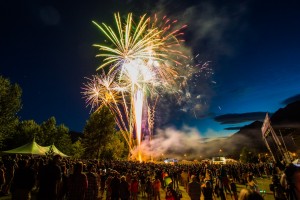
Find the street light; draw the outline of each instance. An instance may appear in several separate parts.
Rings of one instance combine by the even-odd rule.
[[[220,157],[222,153],[222,149],[220,149],[219,151],[219,155]]]

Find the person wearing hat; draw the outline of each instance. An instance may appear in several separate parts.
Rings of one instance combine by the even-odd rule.
[[[201,186],[199,182],[197,182],[197,179],[195,175],[192,175],[191,178],[192,181],[188,184],[188,195],[189,195],[191,200],[199,200],[201,196]]]

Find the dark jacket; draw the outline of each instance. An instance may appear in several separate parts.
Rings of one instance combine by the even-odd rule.
[[[201,186],[199,182],[193,181],[189,183],[188,186],[188,193],[191,199],[192,200],[199,200],[201,195]]]

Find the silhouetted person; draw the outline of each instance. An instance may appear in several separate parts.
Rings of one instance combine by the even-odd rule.
[[[61,165],[60,165],[62,173],[62,178],[59,189],[58,196],[58,200],[64,200],[66,198],[67,192],[68,177],[67,172],[66,164],[65,163]]]
[[[20,160],[18,163],[18,167],[15,171],[11,186],[12,200],[27,200],[31,199],[31,191],[33,188],[35,184],[35,171],[31,168],[28,167],[28,161],[26,160]]]
[[[5,183],[6,182],[5,177],[5,169],[4,164],[1,160],[0,162],[0,194],[2,191],[2,187]]]
[[[160,200],[160,193],[161,185],[161,181],[160,181],[158,176],[156,176],[156,178],[154,182],[153,183],[153,192],[154,200],[158,200],[156,199]]]
[[[224,190],[224,186],[222,180],[222,176],[220,175],[220,171],[218,171],[217,174],[216,183],[217,193],[218,195],[216,196],[220,196],[221,200],[226,200],[226,198]]]
[[[126,180],[125,176],[123,176],[121,177],[120,190],[120,199],[123,200],[129,200],[130,198],[129,184],[128,183]]]
[[[201,189],[202,189],[202,193],[204,197],[204,200],[212,200],[213,198],[213,188],[210,181],[206,181],[204,185],[203,185]]]
[[[176,200],[176,195],[177,195],[175,190],[173,188],[172,183],[171,183],[167,186],[166,195],[165,199],[168,200]]]
[[[234,200],[238,200],[238,196],[236,183],[232,180],[230,184],[230,188],[232,192],[234,199]]]
[[[111,193],[111,200],[119,200],[119,196],[120,184],[120,179],[118,177],[118,173],[116,172],[114,172],[114,175],[110,183]]]
[[[132,180],[131,183],[130,188],[131,194],[131,198],[132,200],[136,200],[138,199],[137,195],[138,197],[139,187],[139,182],[136,175],[134,175]]]
[[[98,181],[98,177],[96,173],[94,173],[95,169],[95,166],[93,164],[89,164],[87,168],[88,172],[89,173],[86,173],[87,178],[88,182],[88,186],[87,191],[85,196],[85,200],[96,200],[98,196],[99,188]]]
[[[88,186],[88,182],[87,177],[83,172],[83,163],[81,162],[79,162],[74,165],[74,170],[73,174],[70,175],[68,179],[67,198],[69,200],[84,200],[86,191],[87,191]]]
[[[285,187],[287,191],[288,200],[299,200],[300,198],[300,166],[299,164],[295,164],[297,165],[291,163],[286,167],[284,175],[285,175],[286,183]]]
[[[199,200],[201,195],[201,186],[199,182],[197,182],[197,177],[193,175],[192,174],[191,180],[192,178],[192,183],[191,181],[188,185],[188,195],[189,195],[191,200]]]
[[[6,156],[2,158],[4,159],[3,160],[5,169],[5,182],[3,186],[2,187],[2,192],[4,195],[8,195],[10,190],[11,185],[15,170],[15,169],[17,166],[15,157]]]
[[[54,155],[52,160],[49,160],[49,163],[41,168],[39,176],[39,190],[37,198],[39,200],[56,200],[57,198],[60,183],[61,179],[61,170],[59,166],[58,165],[62,157],[58,155]]]

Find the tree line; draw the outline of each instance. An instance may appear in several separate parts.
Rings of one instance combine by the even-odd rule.
[[[75,141],[72,141],[69,128],[63,124],[57,124],[54,115],[39,125],[34,119],[26,120],[21,120],[18,114],[22,108],[22,88],[16,83],[11,83],[9,79],[2,76],[0,76],[0,151],[12,149],[33,141],[33,138],[39,145],[46,146],[54,144],[60,151],[75,158],[104,159],[127,159],[128,149],[125,143],[116,128],[116,124],[114,120],[114,115],[105,107],[91,114],[85,125],[82,136]]]

